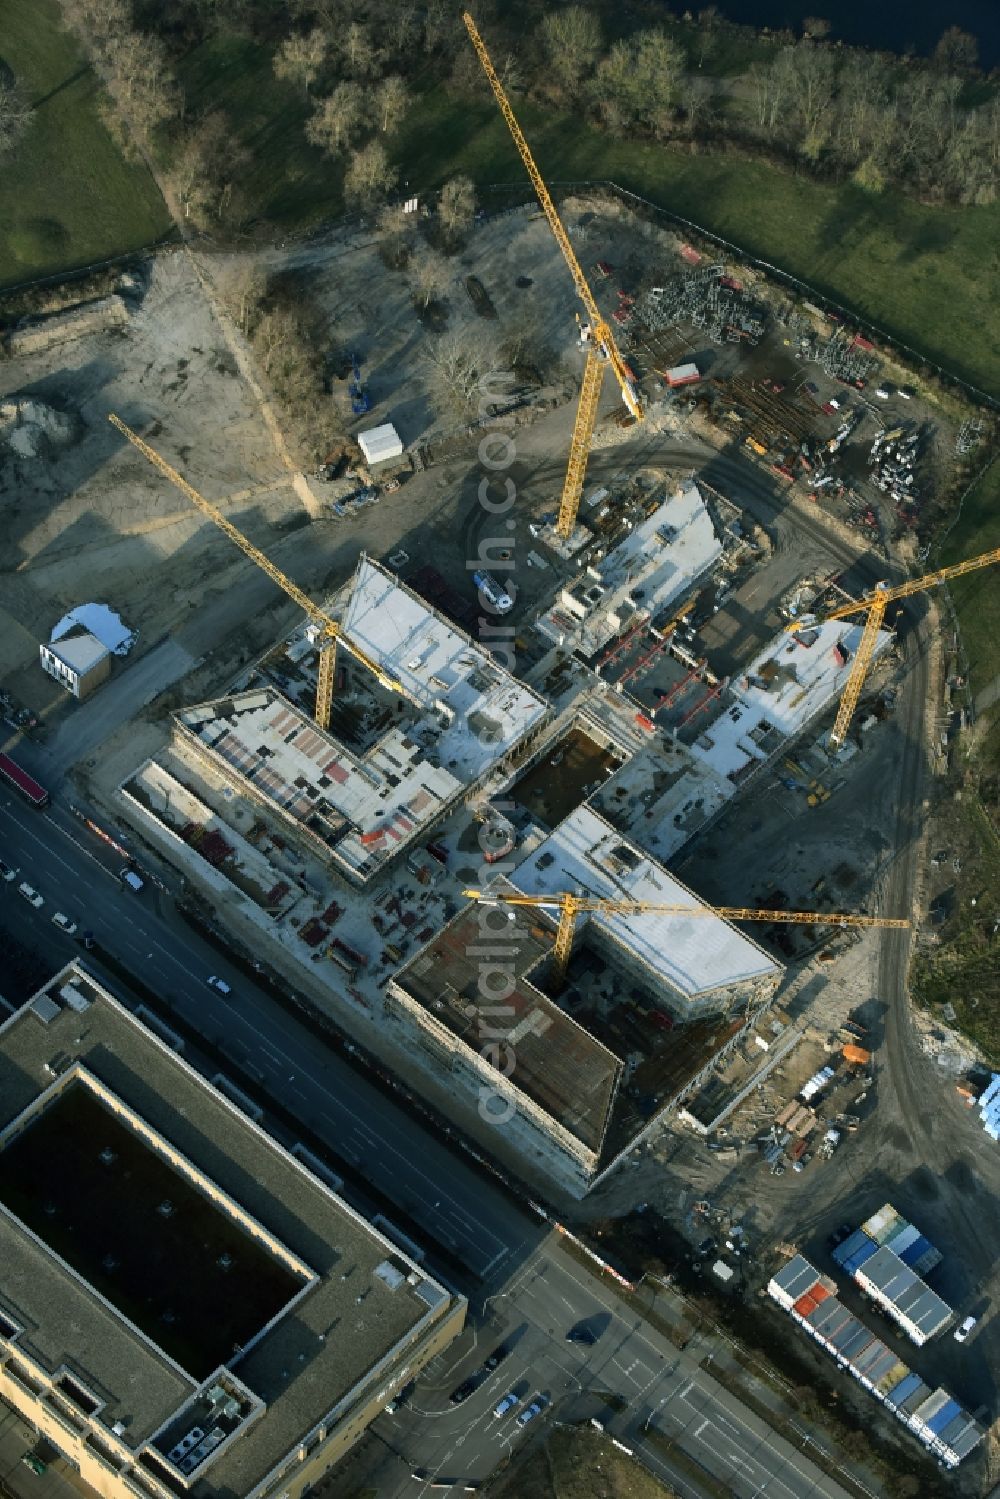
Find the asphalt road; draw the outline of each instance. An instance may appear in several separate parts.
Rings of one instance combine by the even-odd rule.
[[[708,1476],[727,1485],[738,1499],[842,1499],[846,1491],[730,1394],[710,1373],[714,1346],[710,1338],[682,1353],[639,1314],[565,1253],[558,1239],[549,1239],[488,1303],[490,1328],[468,1333],[434,1362],[407,1404],[374,1423],[386,1451],[375,1475],[380,1496],[425,1495],[433,1483],[478,1481],[553,1420],[571,1424],[599,1417],[609,1432],[634,1451],[685,1499],[703,1499]],[[448,1393],[479,1370],[476,1392],[458,1407],[449,1403]],[[538,1395],[550,1402],[544,1413],[524,1429],[516,1417]],[[584,1321],[597,1335],[593,1346],[566,1341],[566,1332]],[[510,1354],[493,1373],[482,1374],[484,1357],[503,1342]],[[519,1395],[519,1406],[500,1419],[493,1410],[508,1391]],[[628,1403],[616,1415],[605,1398],[611,1392]]]
[[[126,890],[116,876],[122,860],[58,807],[40,813],[12,801],[5,792],[0,797],[0,856],[43,895],[45,907],[37,912],[17,894],[17,881],[0,886],[1,921],[57,961],[92,958],[50,923],[53,914],[61,909],[163,997],[171,1010],[221,1047],[326,1144],[333,1165],[346,1159],[377,1190],[403,1209],[479,1280],[515,1263],[544,1233],[537,1220],[517,1208],[506,1194],[441,1143],[332,1047],[317,1045],[316,1037],[178,918],[171,899],[149,885],[137,895]],[[205,983],[215,973],[232,986],[231,996],[220,995]]]

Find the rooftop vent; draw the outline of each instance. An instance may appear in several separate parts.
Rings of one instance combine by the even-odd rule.
[[[393,1291],[397,1290],[404,1284],[405,1276],[391,1261],[385,1260],[375,1267],[374,1276],[379,1279]]]

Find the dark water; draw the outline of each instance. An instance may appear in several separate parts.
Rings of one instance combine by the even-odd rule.
[[[758,27],[789,28],[799,32],[804,16],[822,16],[831,22],[831,39],[840,39],[846,43],[902,53],[911,50],[924,55],[931,53],[942,33],[948,26],[957,26],[975,36],[979,44],[980,64],[986,71],[1000,66],[1000,0],[950,0],[947,5],[938,0],[806,0],[806,4],[791,0],[716,0],[717,8],[726,19]],[[694,0],[690,7],[694,12],[706,8],[702,0]],[[685,8],[677,0],[669,7],[676,12]]]

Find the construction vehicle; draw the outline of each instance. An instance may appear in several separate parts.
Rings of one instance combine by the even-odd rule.
[[[362,379],[359,355],[353,354],[351,373],[348,383],[348,391],[351,401],[352,413],[356,415],[366,414],[370,409],[370,399],[365,385]]]
[[[572,535],[576,522],[585,476],[588,454],[596,421],[605,365],[610,365],[620,386],[623,403],[632,417],[641,421],[645,412],[634,374],[617,347],[611,327],[602,316],[553,202],[473,19],[466,11],[462,18],[560,250],[564,256],[587,316],[581,324],[581,337],[588,346],[585,367],[556,528],[557,535],[565,541]]]
[[[875,647],[883,618],[890,603],[929,589],[975,570],[1000,562],[1000,547],[986,553],[890,588],[882,582],[858,600],[828,612],[818,619],[814,616],[803,616],[785,627],[786,632],[793,633],[861,613],[867,613],[861,639],[857,648],[852,669],[845,686],[829,741],[832,749],[842,745],[855,710]]]
[[[337,622],[317,605],[209,501],[196,490],[160,455],[114,413],[110,413],[108,419],[136,449],[222,531],[305,612],[315,626],[323,643],[320,648],[314,717],[319,727],[329,728],[334,682],[335,651],[338,641],[390,691],[404,693],[402,685],[385,672],[383,668],[350,640]]]
[[[645,914],[674,915],[684,918],[719,918],[727,920],[810,925],[825,924],[850,927],[909,929],[909,920],[864,915],[805,912],[751,908],[717,907],[705,904],[660,903],[629,899],[578,896],[568,892],[545,895],[529,895],[490,890],[466,889],[462,892],[466,898],[483,904],[558,911],[558,922],[553,951],[553,982],[557,987],[564,981],[571,954],[577,916],[586,913],[629,915]]]
[[[784,761],[784,766],[790,774],[792,785],[806,793],[807,804],[812,807],[818,806],[830,798],[830,790],[796,762],[789,758]]]

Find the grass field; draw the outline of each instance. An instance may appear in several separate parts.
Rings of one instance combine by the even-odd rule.
[[[964,645],[968,658],[973,697],[984,690],[1000,671],[1000,564],[956,580],[949,586],[958,612]],[[940,564],[947,565],[1000,547],[1000,461],[995,463],[965,499],[958,521],[947,537],[941,552]]]
[[[979,1045],[988,1064],[1000,1068],[1000,972],[996,960],[995,922],[1000,918],[1000,841],[997,834],[998,810],[995,791],[1000,781],[1000,705],[996,705],[978,720],[972,768],[976,783],[963,788],[962,801],[951,803],[939,817],[935,836],[961,854],[962,868],[953,890],[953,911],[942,931],[940,944],[917,957],[911,981],[916,996],[926,1004],[953,1006],[955,1026]]]
[[[0,166],[0,288],[134,250],[161,237],[170,229],[170,219],[154,181],[145,167],[128,165],[97,115],[98,86],[71,36],[60,28],[58,0],[0,0],[0,57],[28,89],[34,108],[32,123],[20,146]]]

